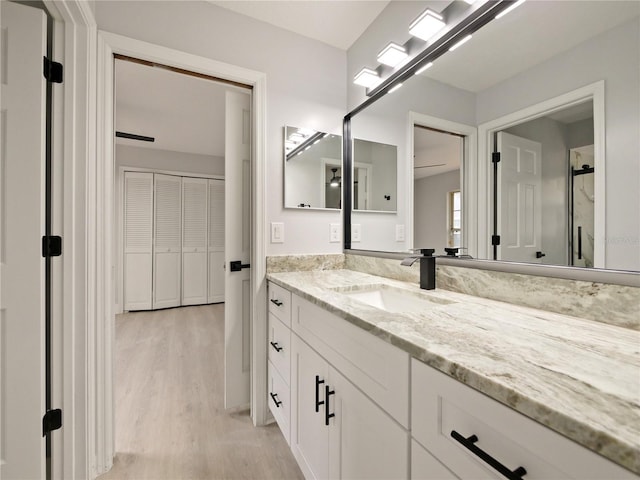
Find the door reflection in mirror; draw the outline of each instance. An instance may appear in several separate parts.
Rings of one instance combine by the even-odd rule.
[[[353,209],[364,211],[395,212],[397,208],[397,146],[355,138],[353,142],[353,162],[354,166],[353,197]]]
[[[414,248],[435,248],[440,254],[445,247],[464,247],[461,243],[462,234],[461,171],[464,154],[464,136],[415,124],[414,129],[414,158],[413,167],[414,189],[414,233],[413,244]]]
[[[494,233],[499,236],[499,244],[494,246],[494,259],[542,264],[593,267],[593,237],[594,223],[593,168],[585,175],[574,175],[584,167],[580,160],[583,156],[588,169],[594,165],[593,148],[594,137],[593,102],[589,101],[560,109],[550,114],[509,127],[495,135],[495,151],[501,154],[495,173],[494,192],[497,207],[494,211]],[[583,186],[592,193],[576,195],[575,186]],[[591,145],[591,157],[588,149],[579,148]]]

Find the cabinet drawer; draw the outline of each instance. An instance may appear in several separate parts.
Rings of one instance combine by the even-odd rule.
[[[471,451],[474,445],[511,470],[522,467],[526,470],[525,480],[570,479],[630,479],[638,477],[623,468],[498,402],[444,374],[416,360],[412,360],[412,435],[447,467],[462,479],[479,478],[504,478],[497,470]],[[466,446],[452,436],[458,434],[461,441],[474,437]]]
[[[290,444],[290,403],[291,399],[289,386],[284,381],[270,360],[268,363],[268,404],[271,411],[288,444]]]
[[[269,312],[275,315],[286,325],[290,327],[291,325],[291,293],[287,290],[272,282],[269,282],[268,287],[268,293],[269,301],[268,299]]]
[[[280,374],[287,385],[290,385],[290,354],[291,334],[290,329],[286,326],[273,314],[269,314],[269,334],[268,357]]]
[[[409,386],[409,354],[362,329],[295,295],[292,295],[292,330],[296,333],[332,365],[404,427],[408,429],[409,400],[408,396]]]

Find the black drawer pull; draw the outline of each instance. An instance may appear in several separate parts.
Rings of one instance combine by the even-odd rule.
[[[272,399],[275,404],[276,408],[280,408],[280,405],[283,403],[277,399],[277,394],[271,393],[270,394],[270,395]]]
[[[320,376],[316,375],[315,380],[315,412],[318,413],[319,411],[319,407],[325,403],[324,401],[320,401],[319,397],[320,395],[319,390],[320,384],[324,384],[324,380],[320,380]]]
[[[478,440],[477,435],[471,435],[470,437],[466,438],[454,430],[451,430],[451,437],[453,438],[485,462],[491,466],[501,474],[511,480],[522,480],[522,477],[527,473],[525,468],[521,466],[512,471],[489,454],[480,448],[475,444]]]
[[[274,304],[279,307],[283,305],[283,302],[280,301],[276,299],[270,299],[270,301]]]
[[[275,342],[271,341],[270,343],[272,347],[277,351],[275,352],[279,352],[283,350],[283,347],[280,347],[277,342]]]
[[[325,386],[325,425],[329,427],[329,420],[335,416],[335,413],[329,413],[330,408],[330,404],[329,399],[330,395],[334,395],[336,391],[330,390],[330,389],[329,385]]]

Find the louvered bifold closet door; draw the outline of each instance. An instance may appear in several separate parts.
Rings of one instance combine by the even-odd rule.
[[[209,280],[208,287],[208,303],[213,303],[224,302],[224,288],[225,284],[224,271],[225,258],[224,254],[225,240],[225,185],[224,180],[212,179],[208,181],[209,192],[208,213],[209,224],[208,243]]]
[[[182,248],[182,305],[207,304],[207,282],[208,278],[207,243],[207,200],[208,180],[199,178],[185,178],[183,180],[183,211]]]
[[[124,310],[147,310],[152,308],[152,248],[153,226],[153,173],[125,172],[124,227]]]
[[[181,300],[181,216],[182,178],[178,176],[155,174],[154,178],[155,186],[155,200],[154,207],[155,211],[154,240],[153,297],[153,309],[180,306]]]

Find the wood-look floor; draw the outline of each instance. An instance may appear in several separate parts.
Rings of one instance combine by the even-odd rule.
[[[282,435],[275,424],[254,429],[247,411],[229,413],[224,410],[223,388],[224,336],[224,304],[123,314],[116,319],[116,361],[115,384],[116,420],[116,455],[113,468],[99,479],[303,479],[302,475]]]

